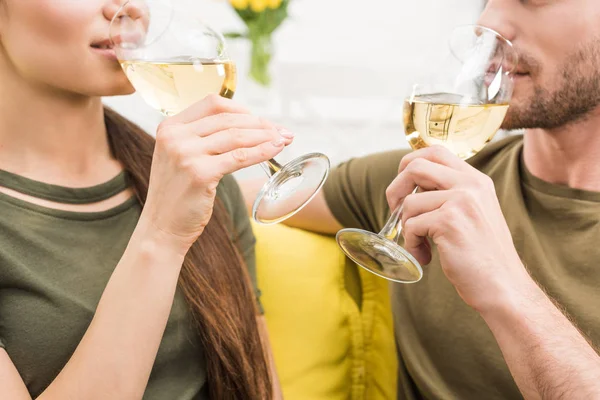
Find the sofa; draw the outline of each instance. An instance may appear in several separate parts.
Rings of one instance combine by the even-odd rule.
[[[373,275],[347,260],[338,248],[334,238],[281,225],[265,226],[253,224],[257,240],[257,275],[278,373],[286,400],[379,400],[396,398],[397,362],[387,281]]]

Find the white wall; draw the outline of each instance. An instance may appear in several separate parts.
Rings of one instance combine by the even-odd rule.
[[[296,142],[285,152],[284,159],[315,150],[325,152],[335,163],[353,156],[405,146],[400,119],[402,102],[406,89],[423,67],[423,59],[440,51],[445,35],[453,26],[475,22],[483,4],[481,0],[291,0],[290,18],[275,35],[276,56],[273,65],[274,82],[270,89],[261,89],[246,79],[248,45],[243,42],[230,43],[231,51],[240,71],[240,80],[235,99],[246,104],[255,112],[287,125],[297,134]],[[243,25],[225,0],[178,0],[197,12],[219,30],[227,31],[243,29]],[[136,96],[126,98],[108,99],[108,103],[152,132],[160,117]],[[245,174],[261,173],[256,168]]]

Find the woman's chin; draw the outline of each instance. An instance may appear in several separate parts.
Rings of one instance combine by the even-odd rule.
[[[135,88],[130,84],[127,85],[115,95],[130,95],[136,92]]]
[[[121,84],[115,85],[111,87],[106,89],[105,93],[101,95],[107,97],[116,96],[120,96],[129,95],[135,93],[135,88],[133,87],[129,81],[128,81]]]

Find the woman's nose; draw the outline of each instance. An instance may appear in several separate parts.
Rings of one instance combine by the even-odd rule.
[[[111,0],[106,2],[103,10],[103,14],[106,19],[110,21],[118,14],[127,16],[133,20],[136,20],[148,16],[148,6],[144,0]]]

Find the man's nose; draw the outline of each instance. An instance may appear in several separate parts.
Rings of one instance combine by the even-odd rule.
[[[502,36],[510,41],[514,41],[516,37],[516,30],[511,18],[511,4],[518,0],[489,0],[484,10],[480,16],[478,22],[478,24],[498,32]]]

